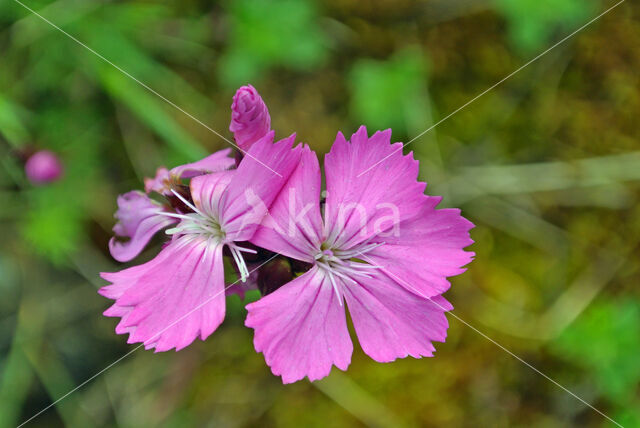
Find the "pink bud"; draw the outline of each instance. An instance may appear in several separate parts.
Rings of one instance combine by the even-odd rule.
[[[234,134],[235,140],[239,147],[244,151],[248,150],[252,144],[256,142],[270,131],[270,116],[266,105],[258,93],[253,86],[248,85],[239,88],[234,96],[232,106],[232,116],[229,128]]]
[[[63,167],[57,156],[53,152],[46,150],[41,150],[30,156],[25,165],[25,172],[28,179],[34,184],[41,184],[55,182],[62,176],[63,171]]]

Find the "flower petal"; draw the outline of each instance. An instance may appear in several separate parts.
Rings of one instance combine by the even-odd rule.
[[[441,198],[437,197],[429,197],[416,216],[399,224],[395,232],[380,238],[386,243],[366,254],[366,260],[375,265],[381,266],[402,286],[406,288],[408,284],[427,298],[444,292],[451,287],[447,277],[458,275],[466,270],[462,267],[473,259],[474,253],[462,250],[473,243],[468,231],[475,226],[460,215],[460,209],[435,209]]]
[[[353,346],[347,328],[344,307],[340,305],[330,282],[317,267],[311,270],[280,288],[274,292],[247,306],[248,314],[245,325],[255,330],[254,341],[256,351],[263,353],[267,364],[275,375],[282,376],[283,383],[292,383],[307,376],[311,381],[323,378],[328,375],[333,364],[345,371],[350,363]]]
[[[215,218],[219,218],[220,208],[219,206],[221,197],[226,190],[233,176],[238,170],[230,170],[198,176],[193,178],[190,182],[191,195],[195,205],[198,209]]]
[[[154,178],[145,178],[145,192],[149,193],[153,191],[165,195],[171,195],[171,189],[172,183],[179,183],[181,179],[186,179],[195,177],[200,175],[223,171],[227,170],[235,164],[235,160],[229,156],[231,149],[222,149],[198,161],[176,167],[170,170],[163,167],[158,168]]]
[[[100,276],[113,283],[99,290],[100,294],[116,300],[115,304],[104,313],[107,316],[117,316],[122,318],[116,329],[117,334],[129,333],[128,343],[142,342],[146,349],[155,348],[156,352],[165,351],[173,348],[179,350],[189,345],[199,335],[202,340],[209,336],[223,321],[225,312],[224,278],[222,256],[222,245],[212,243],[203,238],[182,237],[174,241],[162,250],[156,258],[145,264],[114,273],[104,273]]]
[[[152,200],[144,193],[137,191],[132,191],[117,197],[118,209],[115,214],[118,221],[113,229],[116,235],[109,242],[109,247],[112,257],[121,262],[130,261],[138,255],[148,243],[155,233],[177,221],[160,213],[165,210],[162,205]],[[125,242],[120,242],[117,237],[130,239]]]
[[[344,294],[358,339],[364,352],[378,362],[388,362],[408,356],[419,358],[423,356],[432,356],[435,350],[431,341],[445,341],[448,324],[445,313],[453,308],[441,295],[426,299],[411,292],[382,276],[378,277],[360,281],[357,285],[353,284],[344,288]]]
[[[325,209],[325,228],[328,241],[340,248],[347,249],[367,240],[376,234],[385,231],[404,219],[411,217],[417,212],[424,197],[425,184],[417,181],[419,163],[410,156],[403,156],[401,143],[390,144],[391,130],[379,131],[369,138],[366,129],[363,125],[351,138],[349,143],[342,134],[338,134],[330,152],[325,158],[327,197]]]
[[[301,153],[301,146],[292,147],[295,141],[295,134],[285,139],[272,144],[274,133],[270,132],[258,142],[254,143],[241,162],[220,200],[220,220],[229,240],[238,241],[245,241],[250,239],[265,216],[269,208],[299,162]]]
[[[198,161],[173,168],[170,172],[172,176],[182,179],[192,178],[199,175],[217,172],[226,170],[235,165],[235,160],[229,156],[231,149],[227,148],[227,149],[220,150]]]
[[[160,194],[168,194],[171,184],[171,178],[170,173],[168,169],[164,167],[160,167],[156,170],[156,174],[154,178],[148,178],[148,177],[144,179],[145,189],[146,193],[156,192]]]
[[[269,210],[267,215],[251,240],[255,245],[296,259],[310,262],[314,262],[314,254],[320,246],[322,237],[322,221],[320,207],[321,175],[317,156],[308,146],[304,146],[299,164]]]

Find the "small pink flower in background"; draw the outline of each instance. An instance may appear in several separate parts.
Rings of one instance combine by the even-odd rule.
[[[55,182],[63,175],[63,166],[56,154],[48,150],[40,150],[31,155],[26,162],[25,167],[25,173],[30,182],[34,184],[42,184]]]
[[[232,117],[229,129],[234,135],[235,140],[241,150],[246,151],[257,141],[265,135],[271,130],[271,125],[270,116],[266,105],[258,93],[253,86],[248,85],[239,88],[233,98],[232,108]]]
[[[446,278],[464,272],[463,266],[471,261],[473,254],[462,249],[472,243],[468,232],[474,226],[455,209],[435,209],[442,198],[423,195],[425,184],[417,181],[418,162],[402,153],[400,143],[390,144],[390,129],[367,137],[366,128],[362,127],[347,141],[340,133],[325,160],[327,197],[323,215],[320,205],[321,174],[316,154],[305,147],[300,163],[271,209],[270,214],[250,241],[256,245],[311,265],[307,272],[248,306],[246,325],[255,329],[254,343],[256,350],[263,353],[274,374],[282,376],[284,383],[294,382],[305,377],[314,380],[327,376],[333,364],[344,371],[350,363],[353,347],[347,328],[344,303],[346,301],[362,349],[377,362],[387,362],[408,356],[432,356],[435,349],[431,342],[444,341],[448,324],[444,313],[453,307],[440,295],[451,286]],[[380,164],[364,174],[359,174],[382,160]]]

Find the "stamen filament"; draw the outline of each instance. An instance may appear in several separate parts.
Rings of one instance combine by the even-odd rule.
[[[314,257],[317,266],[325,273],[332,285],[341,306],[342,306],[342,298],[337,278],[349,284],[357,285],[358,281],[353,277],[373,278],[372,269],[379,269],[381,266],[374,265],[357,260],[353,260],[366,253],[384,244],[385,243],[371,243],[355,249],[345,250],[321,247]]]
[[[333,274],[335,272],[331,271],[328,271],[328,276],[338,300],[339,306],[343,306],[342,298],[336,281]]]
[[[194,204],[191,203],[185,198],[180,194],[173,189],[171,189],[171,192],[177,197],[187,206],[195,212],[199,214],[204,217],[206,217],[201,211],[196,208]]]
[[[196,220],[192,217],[190,217],[187,215],[180,214],[167,212],[166,211],[162,211],[157,213],[160,215],[162,215],[175,218],[191,220]]]
[[[251,249],[240,247],[233,243],[228,244],[230,251],[238,269],[242,282],[246,282],[249,276],[249,271],[245,261],[242,255],[242,252],[256,253],[256,251]]]

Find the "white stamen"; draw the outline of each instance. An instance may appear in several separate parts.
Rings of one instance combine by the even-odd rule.
[[[200,214],[201,216],[206,217],[201,211],[188,201],[181,195],[173,189],[171,189],[171,192],[182,201],[182,202],[196,213]]]
[[[381,268],[378,266],[352,259],[356,259],[360,256],[384,244],[385,243],[371,243],[355,249],[346,250],[332,249],[334,248],[326,249],[323,245],[314,257],[317,266],[325,273],[332,285],[341,306],[343,300],[336,277],[352,285],[357,285],[357,281],[353,277],[373,278],[371,270]]]
[[[253,254],[257,254],[257,250],[248,248],[241,247],[236,244],[234,244],[239,251]]]
[[[228,244],[228,245],[235,262],[240,274],[242,282],[246,282],[249,276],[249,271],[245,261],[242,255],[242,252],[246,252],[254,254],[258,252],[255,250],[241,247],[233,243]]]
[[[331,273],[341,278],[354,284],[357,284],[357,282],[352,278],[347,275],[346,274],[334,269]]]
[[[193,219],[193,217],[190,217],[186,215],[168,212],[164,211],[161,211],[157,213],[157,214],[175,218],[184,219]]]
[[[250,274],[248,267],[243,257],[242,253],[246,253],[257,254],[257,250],[249,248],[245,248],[237,245],[233,242],[226,242],[226,235],[216,216],[204,213],[173,189],[170,189],[172,193],[194,212],[186,214],[163,212],[161,214],[169,217],[181,219],[180,223],[174,227],[166,231],[167,234],[192,235],[195,237],[205,237],[209,243],[220,244],[227,244],[237,267],[242,282],[246,282]]]
[[[343,304],[339,289],[336,280],[335,282],[334,273],[336,273],[330,270],[328,272],[328,276],[338,300],[339,305],[342,306]]]
[[[372,243],[359,248],[354,249],[350,250],[334,250],[333,253],[340,258],[345,259],[357,258],[357,256],[365,254],[382,245],[385,243]]]

